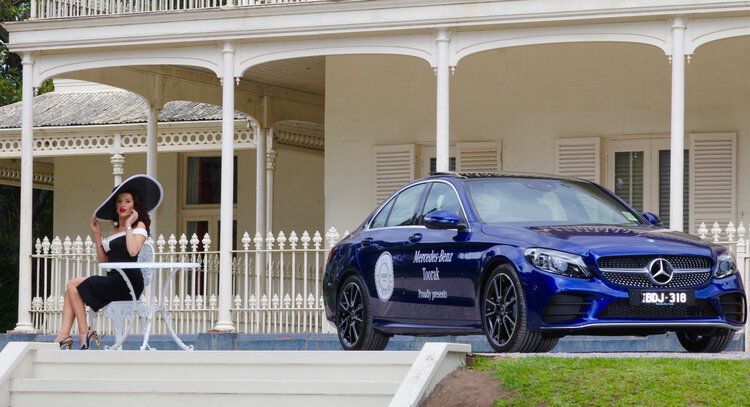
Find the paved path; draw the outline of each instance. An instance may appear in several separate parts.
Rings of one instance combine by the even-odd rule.
[[[509,353],[505,354],[491,353],[477,353],[477,355],[488,357],[508,357],[512,358],[535,357],[574,358],[667,358],[690,359],[732,360],[750,360],[750,352],[734,352],[712,353],[694,353],[662,352],[616,352],[604,353],[595,352],[585,353],[546,353],[542,354],[524,353]]]

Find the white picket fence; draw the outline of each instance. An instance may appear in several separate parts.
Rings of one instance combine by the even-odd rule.
[[[68,18],[86,16],[158,12],[217,8],[221,7],[281,5],[332,1],[330,0],[32,0],[31,8],[32,12],[31,19]]]
[[[233,251],[232,277],[232,317],[239,333],[252,333],[328,332],[330,327],[325,319],[321,283],[328,251],[338,241],[340,234],[334,227],[323,236],[318,232],[311,234],[304,232],[300,237],[295,233],[262,236],[258,233],[252,239],[246,231],[242,239],[242,249]],[[200,263],[201,267],[194,270],[178,270],[174,283],[170,286],[169,307],[177,334],[194,334],[208,331],[216,324],[218,315],[219,252],[211,249],[211,238],[207,233],[200,241],[195,233],[190,240],[184,234],[178,239],[172,234],[167,240],[161,234],[155,242],[156,261],[173,262],[187,261]],[[47,237],[36,240],[36,254],[32,256],[34,264],[32,309],[32,322],[39,333],[55,334],[60,328],[65,282],[75,277],[101,275],[107,272],[98,269],[93,241],[87,235],[84,240],[80,236],[73,239],[55,237],[51,242]],[[143,297],[155,302],[170,270],[166,269],[158,272],[145,292]],[[112,322],[99,316],[95,322],[96,329],[103,334],[113,334]],[[152,332],[157,334],[166,332],[164,324],[157,320]],[[141,333],[138,323],[133,332]]]

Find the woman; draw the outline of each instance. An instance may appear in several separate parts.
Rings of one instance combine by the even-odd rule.
[[[142,246],[149,235],[151,222],[148,212],[152,211],[162,202],[162,186],[154,179],[146,175],[135,175],[116,187],[108,198],[96,211],[90,222],[94,237],[98,262],[136,262]],[[61,329],[54,342],[59,343],[61,349],[71,349],[73,342],[70,333],[74,319],[77,321],[81,349],[89,349],[92,340],[99,344],[97,333],[88,326],[85,306],[88,305],[92,310],[97,311],[112,301],[128,300],[132,298],[126,283],[118,271],[109,269],[106,276],[81,277],[67,281],[64,300]],[[144,287],[141,271],[137,269],[125,269],[124,271],[131,283],[137,299],[141,294]],[[114,225],[111,235],[103,239],[98,219],[112,221]]]

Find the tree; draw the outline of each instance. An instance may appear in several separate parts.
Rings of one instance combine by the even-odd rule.
[[[14,21],[21,21],[28,18],[30,11],[30,0],[0,0],[0,106],[20,101],[22,98],[22,70],[21,59],[19,55],[9,51],[7,45],[9,41],[9,34],[2,23]],[[53,81],[49,80],[44,82],[37,92],[40,94],[45,93],[54,89],[52,82]]]

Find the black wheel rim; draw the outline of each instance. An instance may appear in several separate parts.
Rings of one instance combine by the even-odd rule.
[[[360,339],[363,330],[364,314],[364,300],[359,285],[351,281],[343,288],[339,297],[338,306],[338,327],[339,336],[347,347],[354,347]]]
[[[488,336],[496,345],[501,347],[507,345],[515,332],[518,319],[518,313],[517,294],[515,286],[511,279],[506,274],[498,274],[492,278],[487,287],[485,298],[485,311],[484,318],[485,328]]]

